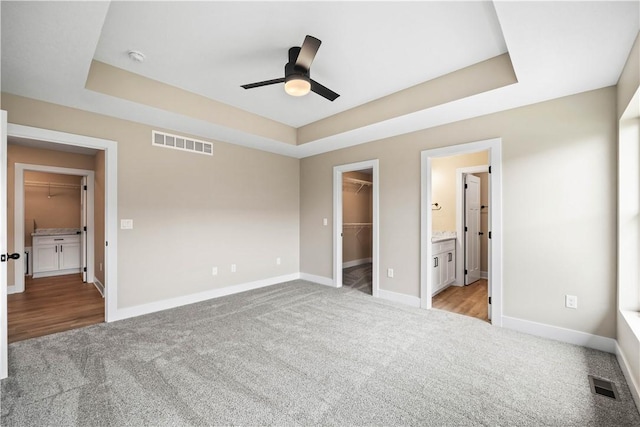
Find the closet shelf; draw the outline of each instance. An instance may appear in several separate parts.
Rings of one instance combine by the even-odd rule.
[[[342,182],[358,185],[360,185],[360,187],[356,192],[357,195],[365,186],[372,186],[372,182],[364,180],[353,178],[348,177],[344,177]]]
[[[364,228],[370,228],[372,225],[372,223],[343,223],[343,229],[348,228],[352,228],[357,230],[355,233],[356,238]]]
[[[80,184],[62,183],[49,182],[31,181],[25,181],[23,185],[30,187],[58,188],[80,189]]]

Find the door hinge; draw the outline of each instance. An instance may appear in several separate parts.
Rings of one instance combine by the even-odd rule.
[[[84,185],[83,189],[86,191],[87,189],[87,185]]]
[[[464,188],[467,189],[468,188],[468,184],[465,183],[465,184]]]
[[[489,166],[488,171],[488,173],[492,173],[492,168],[493,167]]]
[[[87,230],[87,226],[84,226],[83,228],[86,233]]]
[[[491,239],[492,237],[492,233],[490,230],[488,233],[488,238]]]
[[[85,272],[87,272],[87,267],[84,267],[83,270]]]
[[[105,244],[105,246],[108,246],[108,241],[106,241]]]
[[[490,295],[488,298],[488,303],[491,304],[492,304],[492,299]]]
[[[464,231],[467,232],[468,231],[468,227],[466,226],[465,225]]]
[[[468,270],[466,268],[464,271],[465,276],[466,275],[468,274]]]

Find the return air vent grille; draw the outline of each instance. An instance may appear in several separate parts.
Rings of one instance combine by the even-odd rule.
[[[213,143],[193,139],[182,136],[174,135],[157,131],[152,131],[152,145],[157,146],[202,154],[209,155],[213,155]]]

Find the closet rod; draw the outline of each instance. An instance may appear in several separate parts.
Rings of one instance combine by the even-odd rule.
[[[34,187],[40,187],[49,188],[47,187],[56,188],[61,188],[80,189],[80,184],[60,183],[51,182],[29,181],[25,181],[24,184],[25,186]]]

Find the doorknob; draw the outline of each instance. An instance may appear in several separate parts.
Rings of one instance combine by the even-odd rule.
[[[19,253],[7,254],[9,253],[0,255],[0,262],[6,262],[11,259],[16,260],[20,258],[20,254]]]

